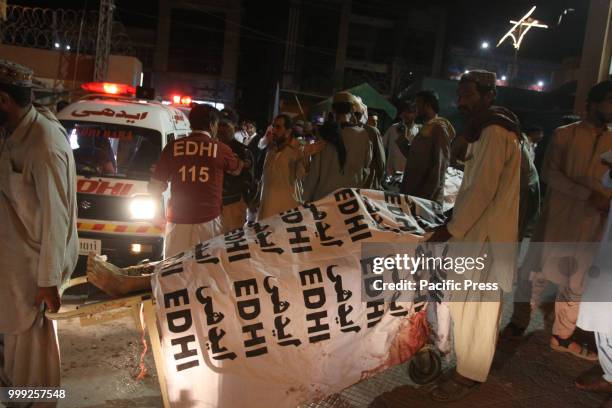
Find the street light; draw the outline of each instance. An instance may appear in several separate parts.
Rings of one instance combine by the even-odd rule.
[[[481,49],[488,49],[489,47],[489,43],[487,41],[483,41],[481,44]]]
[[[507,79],[506,75],[502,75],[501,78],[502,81],[506,81]]]
[[[65,49],[69,51],[71,48],[71,46],[70,45],[66,45]]]
[[[55,42],[54,45],[55,48],[60,48],[60,44],[57,42]]]
[[[542,81],[538,81],[537,83],[538,87],[542,87],[544,86],[544,82]]]

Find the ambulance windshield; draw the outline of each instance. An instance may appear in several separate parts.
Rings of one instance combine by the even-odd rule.
[[[153,167],[159,159],[161,152],[161,134],[153,130],[136,127],[103,123],[66,121],[62,121],[67,133],[73,152],[77,168],[77,173],[81,175],[91,175],[148,180]]]

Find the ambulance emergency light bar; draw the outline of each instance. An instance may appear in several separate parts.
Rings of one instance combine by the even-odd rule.
[[[190,105],[192,102],[191,96],[174,95],[172,97],[172,103],[179,105]]]
[[[117,95],[124,96],[134,96],[136,93],[136,88],[132,86],[125,84],[114,83],[106,82],[89,82],[81,85],[81,88],[86,91],[91,92],[103,94]]]
[[[167,105],[182,105],[188,108],[192,103],[199,104],[206,104],[214,107],[219,110],[225,109],[225,104],[223,103],[204,100],[193,99],[189,96],[179,95],[172,95],[170,100],[162,100],[162,104]]]

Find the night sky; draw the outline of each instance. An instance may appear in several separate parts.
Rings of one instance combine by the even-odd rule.
[[[528,35],[521,49],[521,56],[560,62],[566,56],[580,56],[585,29],[589,0],[509,0],[505,1],[463,0],[441,0],[436,3],[445,4],[449,9],[447,45],[477,49],[482,41],[489,41],[493,47],[496,42],[510,27],[509,18],[517,19],[525,13],[534,5],[538,6],[534,15],[537,19],[550,26],[547,30],[533,29]],[[284,23],[279,15],[282,10],[287,10],[288,1],[266,0],[245,0],[243,4],[243,24],[249,27],[278,38],[284,35]],[[115,17],[125,24],[147,28],[156,28],[157,0],[116,0]],[[52,8],[97,9],[99,3],[95,0],[9,0],[9,3]],[[401,0],[353,0],[354,8],[364,11],[371,15],[394,18],[391,6]],[[330,13],[335,6],[333,2],[316,0],[302,0],[306,6],[320,8],[321,13]],[[401,1],[403,7],[413,7],[423,8],[437,1]],[[513,53],[512,47],[508,41],[494,52]],[[568,7],[576,10],[564,16],[561,25],[557,25],[559,15]],[[263,39],[261,35],[251,32],[251,39],[264,43],[272,43]]]
[[[453,35],[447,40],[452,44],[468,47],[478,48],[481,41],[488,40],[493,47],[497,42],[511,27],[509,19],[516,20],[524,15],[533,5],[538,6],[533,16],[541,22],[548,25],[550,29],[533,29],[527,34],[520,51],[522,57],[542,59],[558,62],[564,57],[581,55],[589,4],[589,0],[521,0],[497,1],[478,1],[449,1],[449,21],[448,31]],[[513,49],[510,41],[506,42],[495,52],[513,53]],[[561,24],[557,25],[560,13],[569,8],[576,9],[563,17]]]

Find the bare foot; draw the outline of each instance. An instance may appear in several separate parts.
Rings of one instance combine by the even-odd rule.
[[[106,293],[115,296],[121,296],[127,294],[127,288],[125,283],[126,277],[117,266],[104,261],[100,258],[91,254],[89,254],[87,262],[87,280]]]

